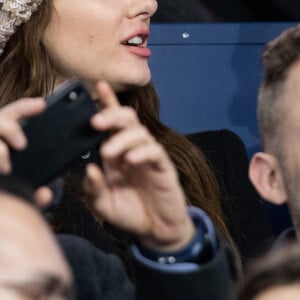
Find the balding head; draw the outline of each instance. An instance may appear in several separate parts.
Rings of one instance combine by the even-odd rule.
[[[41,294],[47,296],[42,299],[69,299],[68,290],[71,285],[72,280],[69,268],[56,242],[47,225],[35,208],[18,197],[0,190],[0,299],[23,299],[21,296],[25,294],[29,299],[40,299],[35,297]]]

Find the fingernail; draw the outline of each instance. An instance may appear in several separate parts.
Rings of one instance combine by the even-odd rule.
[[[25,148],[27,144],[27,141],[25,137],[23,136],[25,135],[19,134],[18,134],[15,139],[15,143],[16,147],[18,147],[20,149]]]
[[[108,143],[108,144],[103,145],[102,151],[103,149],[104,154],[113,154],[117,151],[117,147],[116,145],[112,143]]]
[[[129,153],[128,152],[127,157],[130,161],[134,162],[139,160],[141,155],[138,153]]]
[[[102,126],[106,124],[106,120],[105,119],[102,115],[98,114],[94,116],[92,120],[95,125]]]
[[[11,171],[11,165],[9,161],[3,161],[1,167],[1,172],[6,175],[10,173]]]
[[[90,165],[87,165],[86,171],[88,176],[88,179],[94,179],[97,175],[97,171],[96,167],[92,164],[88,164]]]
[[[40,97],[36,97],[38,98],[29,98],[27,104],[28,105],[33,106],[31,107],[36,107],[37,103],[39,104],[37,105],[41,105],[41,104],[45,105],[46,103],[44,99]]]

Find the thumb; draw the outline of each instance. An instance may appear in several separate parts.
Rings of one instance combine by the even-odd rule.
[[[96,216],[101,218],[107,220],[111,217],[112,211],[112,205],[111,201],[110,192],[104,176],[102,172],[99,167],[95,164],[89,164],[86,169],[86,175],[84,179],[83,186],[86,196],[84,197],[86,205],[89,207]]]
[[[50,204],[52,200],[53,194],[50,188],[46,187],[40,187],[35,191],[34,196],[35,201],[38,207],[42,209],[46,207]]]

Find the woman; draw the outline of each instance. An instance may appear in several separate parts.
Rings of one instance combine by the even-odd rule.
[[[0,97],[2,106],[23,97],[35,97],[48,94],[63,81],[72,77],[79,77],[83,79],[95,98],[99,98],[104,110],[92,120],[93,127],[101,131],[108,130],[115,132],[100,150],[105,175],[95,165],[88,167],[85,187],[89,195],[86,200],[98,220],[110,220],[110,216],[104,213],[101,207],[104,193],[116,201],[123,199],[133,199],[142,195],[146,198],[154,196],[162,200],[164,194],[152,192],[158,187],[147,184],[149,177],[142,178],[148,171],[149,164],[164,152],[160,145],[163,145],[178,171],[184,194],[175,189],[189,204],[202,208],[211,218],[220,236],[235,250],[234,244],[225,224],[219,200],[219,190],[215,179],[202,154],[185,138],[171,131],[160,122],[158,116],[158,99],[150,81],[151,74],[148,65],[148,59],[151,53],[147,46],[150,18],[157,10],[156,0],[86,0],[83,5],[81,0],[35,0],[25,2],[25,10],[35,11],[33,15],[25,18],[21,6],[19,15],[14,7],[8,7],[6,14],[21,16],[14,24],[24,23],[21,27],[14,26],[11,31],[4,29],[5,33],[1,38],[0,46],[3,51],[0,61]],[[72,198],[82,198],[81,191],[76,188],[85,164],[80,163],[67,171],[65,177],[66,193],[71,194]],[[66,223],[74,225],[79,222],[71,209],[75,202],[62,201],[66,206],[71,207],[70,220],[65,220],[68,211],[60,207],[54,217],[58,230],[62,231]],[[105,84],[101,83],[95,88],[97,80],[106,80],[112,88],[114,92]],[[114,93],[118,96],[121,106],[116,101]],[[74,231],[81,232],[82,228],[77,227]],[[63,219],[58,221],[60,212]]]

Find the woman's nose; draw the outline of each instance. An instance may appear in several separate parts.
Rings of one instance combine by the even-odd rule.
[[[129,0],[128,12],[127,14],[128,18],[133,18],[139,16],[141,16],[145,18],[146,19],[150,18],[156,11],[158,6],[158,4],[156,0]]]

